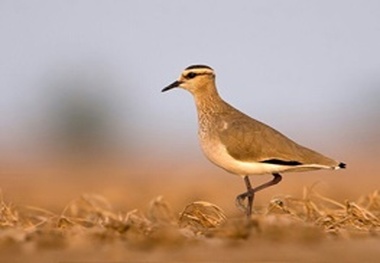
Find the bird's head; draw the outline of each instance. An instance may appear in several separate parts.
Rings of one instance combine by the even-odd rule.
[[[189,91],[194,95],[205,93],[211,89],[215,89],[215,75],[214,71],[211,67],[204,65],[193,65],[186,68],[181,74],[178,80],[177,80],[168,86],[161,90],[164,92],[174,88],[179,87]]]

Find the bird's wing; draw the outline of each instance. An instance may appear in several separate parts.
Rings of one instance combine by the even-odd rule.
[[[233,158],[243,161],[250,162],[259,162],[291,166],[311,164],[317,164],[329,166],[337,165],[335,161],[307,148],[301,146],[274,129],[261,122],[255,120],[239,112],[234,121],[230,122],[219,131],[219,140],[225,145],[228,152]]]

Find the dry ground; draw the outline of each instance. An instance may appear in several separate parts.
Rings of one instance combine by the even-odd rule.
[[[16,169],[10,165],[1,165],[0,230],[0,262],[306,262],[376,262],[380,256],[380,207],[379,180],[366,165],[351,168],[345,171],[293,174],[286,175],[281,184],[258,194],[255,204],[256,214],[248,221],[234,205],[234,197],[245,189],[240,179],[211,166],[197,166],[198,162],[170,163],[167,168],[159,161],[146,165],[134,161],[129,163],[88,165],[25,165]],[[270,179],[266,178],[251,178],[256,183]]]

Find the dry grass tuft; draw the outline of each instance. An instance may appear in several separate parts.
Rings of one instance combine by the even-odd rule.
[[[326,233],[335,234],[348,234],[352,235],[363,234],[365,235],[377,233],[380,229],[380,223],[379,219],[380,213],[380,195],[377,191],[362,197],[357,202],[347,201],[341,203],[326,197],[316,192],[311,188],[305,188],[304,193],[302,198],[285,197],[283,200],[276,200],[271,202],[268,208],[267,213],[275,211],[282,213],[291,215],[303,222],[310,222],[317,226],[322,227]]]
[[[111,205],[104,197],[96,195],[84,195],[77,199],[72,201],[58,214],[37,207],[17,207],[0,199],[0,250],[16,247],[22,250],[35,251],[42,248],[58,248],[83,247],[89,244],[108,244],[121,243],[125,246],[129,246],[144,249],[159,245],[168,246],[179,246],[193,242],[197,243],[203,240],[222,242],[227,241],[252,239],[285,240],[316,241],[332,236],[348,238],[353,238],[378,235],[380,228],[380,196],[378,190],[362,197],[355,202],[351,201],[340,202],[328,198],[318,193],[312,188],[305,188],[303,196],[299,198],[288,196],[274,198],[250,220],[246,220],[243,215],[238,218],[228,218],[222,210],[216,205],[202,201],[194,202],[186,206],[178,216],[161,196],[151,201],[146,212],[135,210],[124,212],[114,211]]]
[[[178,223],[180,228],[187,228],[196,234],[200,234],[210,229],[217,227],[226,222],[226,217],[223,211],[217,206],[208,202],[202,201],[198,201],[190,204],[186,206],[184,210],[180,214]]]

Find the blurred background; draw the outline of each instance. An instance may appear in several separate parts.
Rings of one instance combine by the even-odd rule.
[[[234,197],[245,189],[242,180],[210,164],[203,156],[198,146],[196,114],[191,95],[181,89],[162,94],[160,90],[175,80],[183,69],[192,64],[208,64],[216,70],[219,91],[223,98],[242,111],[274,127],[300,143],[349,164],[345,171],[288,174],[281,184],[258,195],[257,204],[265,204],[272,196],[288,194],[301,195],[303,187],[319,183],[321,191],[335,198],[353,199],[379,188],[380,116],[380,1],[242,1],[229,2],[168,0],[162,1],[14,1],[2,0],[0,4],[0,188],[3,194],[16,203],[43,205],[59,211],[67,202],[83,193],[90,192],[102,194],[117,206],[127,210],[141,206],[157,195],[162,195],[180,209],[187,202],[201,199],[215,203],[231,213],[238,213],[234,205]],[[271,177],[253,177],[254,184],[266,181]]]

